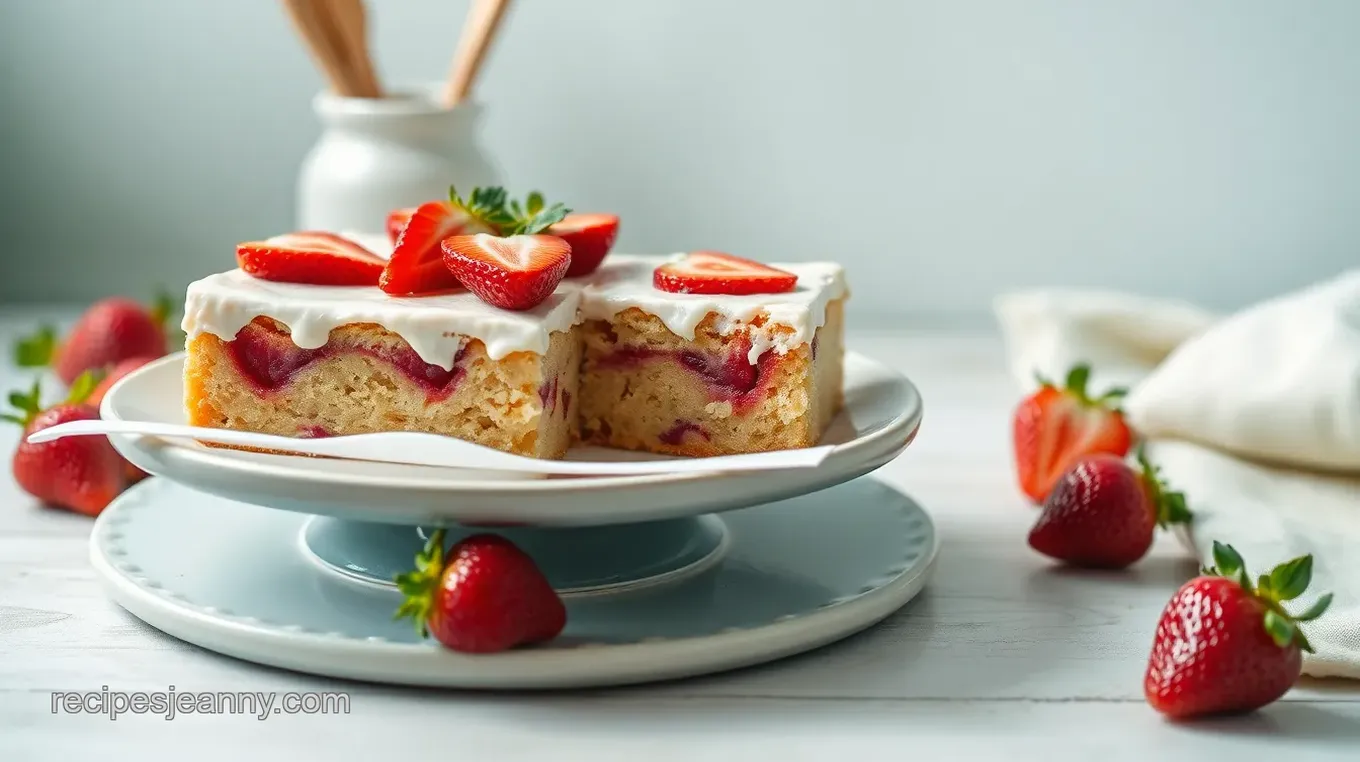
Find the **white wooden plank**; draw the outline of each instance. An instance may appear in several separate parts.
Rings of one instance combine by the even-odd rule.
[[[1135,760],[1271,759],[1280,754],[1296,762],[1352,760],[1360,737],[1360,707],[1355,704],[1281,704],[1255,716],[1184,726],[1172,725],[1140,704],[1093,702],[976,701],[972,702],[878,701],[631,700],[614,697],[474,697],[426,692],[389,692],[352,699],[350,715],[279,715],[268,717],[188,715],[169,721],[157,717],[125,715],[114,721],[98,716],[52,715],[49,696],[0,693],[0,715],[14,725],[0,736],[0,758],[24,760],[77,759],[96,748],[104,759],[286,760],[327,758],[544,760],[763,760],[894,759],[1090,761]]]

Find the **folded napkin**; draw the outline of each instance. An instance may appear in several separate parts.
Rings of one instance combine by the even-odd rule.
[[[1294,556],[1314,555],[1314,578],[1306,595],[1289,606],[1300,612],[1325,591],[1336,596],[1326,615],[1303,626],[1317,653],[1304,655],[1305,674],[1360,679],[1360,269],[1222,318],[1188,304],[1115,293],[1042,290],[1003,295],[995,304],[1013,375],[1025,391],[1033,387],[1035,373],[1061,378],[1074,363],[1092,364],[1091,389],[1097,393],[1115,384],[1131,387],[1123,405],[1130,422],[1147,440],[1147,453],[1172,489],[1184,492],[1195,519],[1180,538],[1207,566],[1215,540],[1239,549],[1254,576]]]

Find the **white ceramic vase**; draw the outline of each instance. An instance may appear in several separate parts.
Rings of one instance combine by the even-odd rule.
[[[448,109],[437,101],[437,87],[411,89],[382,99],[349,98],[323,93],[314,99],[314,108],[324,130],[302,164],[297,190],[297,228],[373,235],[385,234],[385,221],[389,211],[447,197],[452,184],[464,195],[475,186],[501,185],[500,169],[479,144],[482,110],[476,103]]]

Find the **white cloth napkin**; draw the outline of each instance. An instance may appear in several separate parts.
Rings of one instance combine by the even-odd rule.
[[[1076,362],[1091,363],[1093,393],[1117,384],[1132,387],[1124,405],[1130,421],[1148,441],[1147,453],[1172,488],[1184,492],[1196,519],[1181,540],[1208,565],[1214,540],[1232,544],[1245,558],[1254,576],[1298,555],[1314,554],[1314,577],[1307,594],[1289,607],[1300,612],[1325,591],[1336,596],[1326,615],[1303,626],[1317,653],[1304,656],[1305,674],[1360,679],[1360,269],[1221,318],[1191,305],[1115,293],[1042,290],[1003,295],[995,304],[1014,377],[1026,392],[1033,388],[1035,372],[1059,379]]]

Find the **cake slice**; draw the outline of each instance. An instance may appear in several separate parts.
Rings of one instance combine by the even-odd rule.
[[[769,265],[773,272],[797,278],[791,289],[777,293],[693,293],[702,284],[679,284],[685,294],[659,288],[657,270],[671,265],[673,259],[612,254],[585,287],[581,301],[583,360],[581,375],[580,439],[603,446],[690,456],[710,456],[815,446],[842,405],[843,307],[848,294],[841,266],[829,263]],[[755,270],[765,266],[733,259]]]
[[[444,434],[524,456],[559,459],[566,453],[576,427],[579,344],[575,333],[580,287],[565,283],[532,310],[499,310],[466,291],[404,298],[386,295],[376,286],[323,286],[262,280],[238,269],[206,277],[188,286],[183,327],[186,333],[185,400],[189,424],[306,437],[402,430]]]

